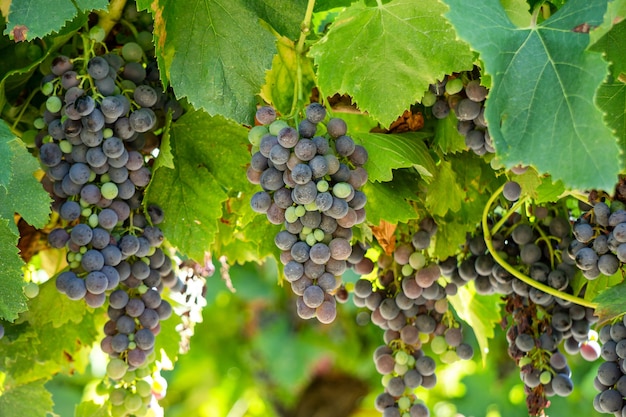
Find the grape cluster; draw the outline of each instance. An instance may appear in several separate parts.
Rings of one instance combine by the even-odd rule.
[[[443,274],[459,286],[473,281],[477,293],[486,295],[495,293],[503,295],[506,305],[506,311],[513,320],[503,319],[502,327],[507,327],[508,354],[520,368],[520,376],[525,385],[528,409],[531,415],[540,415],[549,404],[548,397],[553,395],[566,396],[572,392],[571,372],[561,349],[570,354],[580,353],[583,358],[592,361],[598,358],[599,346],[590,327],[597,319],[592,310],[554,296],[529,285],[517,278],[494,260],[485,243],[484,237],[480,228],[465,244],[465,253],[458,262],[455,256],[440,263]],[[568,220],[558,214],[550,218],[545,207],[536,207],[534,221],[521,221],[521,216],[513,215],[509,218],[502,233],[496,233],[492,238],[494,250],[506,257],[507,263],[536,281],[564,293],[572,294],[571,281],[576,271],[572,260],[567,254],[567,248],[571,239],[571,228]]]
[[[182,109],[154,86],[159,78],[156,66],[142,65],[143,49],[135,43],[127,43],[117,52],[91,56],[88,60],[58,56],[52,61],[51,74],[43,79],[42,90],[47,96],[43,117],[35,122],[41,128],[39,158],[46,173],[45,182],[54,199],[53,207],[58,213],[62,227],[52,230],[47,239],[53,248],[66,248],[69,268],[56,277],[57,290],[73,300],[83,299],[93,309],[108,304],[108,321],[103,328],[105,336],[101,343],[102,350],[111,357],[106,371],[113,381],[112,402],[114,415],[146,415],[151,396],[141,379],[152,373],[150,365],[154,360],[155,337],[160,331],[160,322],[172,315],[172,306],[160,296],[164,288],[180,285],[171,260],[161,248],[164,236],[158,225],[163,221],[164,213],[157,205],[144,206],[144,191],[150,180],[149,153],[158,143],[158,138],[152,132],[157,126],[159,118],[168,109],[176,110],[172,116],[177,117]]]
[[[399,416],[424,417],[429,415],[429,410],[412,392],[418,387],[433,388],[437,381],[435,371],[436,361],[425,353],[423,347],[429,343],[431,351],[444,363],[451,363],[461,359],[470,359],[473,355],[473,348],[463,341],[462,329],[448,309],[447,296],[456,294],[458,287],[453,283],[439,283],[441,272],[438,264],[429,260],[427,252],[437,228],[433,220],[427,217],[411,237],[410,243],[401,243],[396,246],[392,256],[383,254],[377,259],[378,271],[375,280],[370,280],[363,277],[357,281],[354,287],[353,299],[356,306],[369,308],[371,321],[383,330],[385,344],[374,352],[374,361],[377,371],[383,375],[382,381],[385,390],[376,399],[376,408],[386,417]]]
[[[601,413],[611,413],[617,416],[623,416],[626,412],[626,403],[624,399],[626,396],[626,372],[624,359],[626,358],[626,318],[600,328],[599,337],[602,344],[601,355],[604,362],[600,366],[597,371],[597,375],[594,381],[594,385],[599,392],[594,399],[593,405],[596,410]]]
[[[260,184],[263,189],[252,196],[250,203],[254,211],[265,214],[272,224],[283,224],[284,228],[275,236],[274,243],[282,251],[280,259],[284,267],[284,275],[297,296],[297,312],[300,317],[307,319],[315,317],[322,323],[331,323],[336,315],[336,301],[333,295],[341,284],[340,277],[347,267],[347,261],[351,254],[352,227],[365,221],[366,195],[359,189],[367,182],[368,176],[363,166],[368,158],[367,150],[347,135],[347,124],[341,118],[330,118],[326,125],[327,136],[317,135],[318,126],[326,117],[326,110],[320,103],[312,103],[305,109],[306,117],[299,124],[298,129],[288,126],[285,121],[276,120],[276,110],[267,106],[257,109],[256,120],[262,124],[250,130],[249,139],[253,147],[251,163],[247,171],[248,180],[254,184]]]
[[[595,204],[592,209],[579,217],[574,224],[573,231],[575,239],[569,247],[570,256],[575,259],[576,265],[587,279],[593,280],[602,275],[611,276],[617,272],[626,260],[626,211],[622,202],[614,202],[611,206],[601,201]]]
[[[484,115],[484,104],[489,90],[480,84],[480,79],[472,79],[473,73],[469,72],[459,74],[455,77],[447,76],[440,82],[431,85],[422,98],[422,105],[431,108],[432,114],[437,119],[447,118],[452,109],[458,120],[457,130],[465,139],[466,146],[478,155],[495,152]]]

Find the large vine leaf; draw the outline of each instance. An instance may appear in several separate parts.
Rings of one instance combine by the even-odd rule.
[[[488,351],[488,340],[495,336],[494,329],[496,323],[500,321],[500,312],[501,298],[499,295],[485,296],[478,296],[475,291],[473,285],[468,285],[459,288],[457,295],[448,297],[449,300],[459,317],[471,327],[477,339],[481,352],[483,363],[486,363],[486,359]]]
[[[409,202],[418,200],[416,186],[419,178],[412,172],[405,170],[399,170],[394,173],[394,177],[393,181],[384,183],[370,182],[366,183],[362,190],[367,195],[368,201],[366,207],[367,220],[377,226],[382,219],[394,224],[399,222],[405,223],[409,220],[419,218],[416,208]]]
[[[161,205],[166,215],[162,228],[170,241],[184,253],[199,261],[204,260],[204,254],[215,240],[218,229],[217,223],[223,212],[222,204],[229,198],[225,190],[232,189],[251,195],[252,186],[247,182],[245,175],[245,167],[248,162],[247,137],[246,129],[221,117],[213,117],[201,111],[194,111],[184,115],[171,126],[169,139],[174,165],[173,169],[162,166],[156,172],[147,192],[147,202]]]
[[[88,12],[92,10],[102,10],[107,8],[109,0],[58,0],[54,1],[44,0],[15,0],[11,2],[7,25],[4,34],[9,35],[17,41],[22,41],[35,38],[41,38],[53,32],[57,32],[64,26],[67,21],[71,20],[77,16],[79,12]]]
[[[433,135],[421,132],[400,134],[362,133],[353,135],[368,151],[368,160],[364,167],[368,171],[369,181],[383,182],[390,181],[393,177],[392,170],[400,168],[414,167],[423,177],[432,177],[436,169],[435,164],[423,140]]]
[[[210,115],[221,115],[242,123],[252,124],[256,102],[255,95],[259,93],[265,77],[265,71],[270,68],[276,49],[274,36],[260,24],[259,17],[249,10],[245,0],[159,0],[153,1],[143,0],[137,2],[139,9],[150,9],[155,18],[154,29],[156,52],[163,80],[170,82],[178,98],[186,97],[196,109],[205,109]]]
[[[603,322],[619,316],[624,313],[624,300],[626,296],[626,282],[621,283],[611,287],[599,293],[593,300],[594,302],[598,304],[594,313],[601,319],[599,320]]]
[[[13,219],[14,213],[18,213],[30,224],[40,229],[47,223],[50,212],[50,198],[33,174],[39,167],[37,160],[27,151],[21,140],[15,139],[9,143],[13,157],[11,163],[11,169],[12,177],[6,189],[0,188],[0,218]],[[12,220],[9,224],[15,234],[20,234]]]
[[[262,19],[268,23],[279,33],[293,40],[297,39],[301,31],[301,24],[304,18],[307,5],[307,0],[293,0],[289,1],[279,0],[244,0],[245,4]]]
[[[294,100],[295,88],[297,81],[298,64],[294,42],[285,37],[281,37],[277,39],[277,48],[278,52],[273,58],[271,70],[267,72],[266,78],[266,82],[261,91],[261,95],[264,100],[274,106],[277,111],[285,115],[291,112]],[[310,91],[314,86],[314,82],[315,76],[312,63],[310,59],[303,57],[300,61],[301,79],[303,91]]]
[[[52,395],[44,386],[46,380],[40,380],[23,385],[13,386],[9,386],[0,396],[0,415],[5,416],[45,416],[53,412],[53,406]]]
[[[14,134],[10,130],[9,126],[5,122],[1,122],[0,125],[0,191],[4,186],[4,191],[6,191],[11,179],[11,162],[13,158],[13,151],[10,144],[15,138]]]
[[[383,125],[388,125],[412,104],[421,99],[429,84],[452,72],[472,69],[473,56],[466,44],[457,39],[453,29],[441,16],[447,8],[437,0],[393,0],[370,8],[362,1],[353,4],[340,14],[324,37],[311,48],[310,53],[318,67],[318,84],[323,94],[346,93],[352,97],[362,111],[366,111]]]
[[[590,50],[603,53],[605,57],[611,64],[611,73],[615,79],[619,78],[620,74],[626,72],[626,54],[624,54],[623,46],[626,41],[626,20],[622,20],[622,21],[614,25],[611,30],[607,33],[588,49]]]
[[[17,244],[18,236],[9,227],[10,220],[0,218],[0,281],[2,284],[0,287],[0,318],[6,320],[13,321],[18,317],[18,313],[26,311],[27,307],[26,302],[26,298],[22,291],[23,281],[21,268],[23,263],[18,254]]]
[[[618,81],[609,81],[601,86],[597,94],[597,101],[599,106],[605,113],[605,118],[609,126],[613,128],[619,140],[620,146],[622,150],[626,150],[626,114],[624,109],[626,108],[626,84]]]
[[[470,2],[459,0],[445,0],[451,9],[447,16],[455,26],[460,36],[468,41],[481,55],[487,73],[494,77],[485,113],[498,154],[507,168],[521,163],[535,166],[540,173],[549,172],[555,180],[562,180],[567,187],[582,189],[596,188],[611,189],[615,183],[622,164],[617,143],[610,130],[604,123],[601,112],[594,103],[595,92],[607,75],[607,65],[599,54],[586,51],[590,36],[577,30],[581,24],[597,25],[601,22],[606,8],[606,1],[590,2],[583,0],[571,0],[549,19],[524,30],[513,25],[497,0]]]

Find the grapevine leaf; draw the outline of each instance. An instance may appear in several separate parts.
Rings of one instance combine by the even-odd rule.
[[[519,27],[528,27],[531,22],[531,16],[529,12],[529,3],[525,0],[500,0],[504,10],[512,23]]]
[[[75,412],[74,417],[109,417],[108,404],[97,404],[92,401],[83,401],[75,407]]]
[[[619,139],[620,146],[622,150],[626,150],[626,114],[624,110],[626,107],[626,84],[618,81],[613,82],[607,82],[600,87],[597,94],[597,101],[599,106],[605,113],[605,118],[609,126],[615,131],[616,135]]]
[[[318,67],[318,84],[322,92],[327,95],[348,93],[354,100],[360,109],[367,112],[384,126],[388,125],[421,97],[430,84],[452,72],[472,69],[474,57],[467,45],[457,39],[453,29],[441,16],[447,8],[437,0],[426,0],[418,2],[411,0],[393,0],[370,8],[362,1],[353,4],[340,14],[324,37],[311,48],[310,53]],[[393,62],[400,65],[389,65]]]
[[[58,32],[66,23],[66,22],[75,18],[79,12],[88,12],[92,10],[104,10],[108,5],[108,0],[60,0],[52,2],[48,0],[21,0],[11,2],[7,25],[4,35],[10,35],[17,41],[22,41],[35,38],[41,38],[53,32]]]
[[[368,150],[369,158],[364,167],[368,172],[369,180],[379,182],[391,181],[393,177],[392,170],[400,168],[414,167],[422,176],[431,177],[436,170],[435,164],[423,140],[432,134],[419,132],[419,133],[390,134],[370,133],[358,133],[353,136]]]
[[[607,276],[603,274],[593,280],[588,280],[585,292],[585,300],[594,300],[598,295],[603,293],[605,289],[615,286],[623,282],[624,280],[623,272],[619,269],[616,273],[611,276]],[[623,305],[621,313],[623,313]]]
[[[614,25],[626,19],[626,0],[613,0],[608,3],[607,9],[602,22],[599,26],[590,31],[590,45],[594,45],[599,40],[603,37],[612,29]]]
[[[624,312],[624,300],[626,296],[626,282],[622,282],[621,284],[613,286],[599,293],[593,300],[597,305],[595,312],[601,322],[608,321],[623,314]]]
[[[5,386],[6,390],[0,396],[0,415],[5,416],[46,416],[53,412],[53,406],[52,395],[44,386],[46,380],[39,380],[27,384],[14,386],[12,385]]]
[[[307,5],[307,0],[294,0],[287,2],[280,0],[244,0],[244,4],[257,15],[272,26],[277,32],[291,39],[297,39],[300,33],[300,27],[304,17]]]
[[[459,288],[457,295],[448,297],[451,304],[460,318],[466,322],[472,329],[477,339],[481,352],[483,363],[485,365],[488,351],[488,340],[494,337],[494,327],[500,320],[500,313],[501,297],[497,294],[490,296],[481,296],[477,295],[472,283]]]
[[[183,2],[176,0],[158,0],[153,2],[139,1],[139,8],[150,8],[155,17],[154,30],[156,51],[160,69],[165,81],[169,80],[178,98],[186,97],[195,108],[202,109],[213,115],[219,114],[242,123],[252,124],[256,104],[255,95],[259,93],[264,81],[265,71],[270,68],[272,58],[276,50],[275,39],[269,31],[262,27],[257,16],[247,8],[244,0],[192,0]]]
[[[415,209],[407,200],[416,201],[415,189],[416,179],[408,173],[401,171],[395,173],[394,181],[382,183],[369,182],[364,186],[362,190],[368,197],[368,201],[366,207],[366,212],[368,221],[377,225],[383,219],[391,223],[405,223],[409,220],[419,218]]]
[[[526,172],[511,178],[520,185],[522,190],[522,195],[529,195],[537,205],[538,204],[549,202],[556,202],[562,195],[565,191],[564,184],[560,181],[553,182],[551,176],[539,176],[533,168],[529,167]]]
[[[493,78],[485,115],[500,158],[508,168],[520,163],[535,166],[540,173],[550,172],[554,180],[562,180],[567,187],[582,189],[596,188],[611,189],[615,183],[621,166],[619,151],[616,141],[602,119],[602,114],[594,103],[595,93],[607,74],[607,65],[599,54],[585,51],[589,41],[589,34],[574,31],[581,24],[597,25],[601,20],[607,1],[589,3],[584,0],[571,0],[547,20],[527,29],[521,29],[513,25],[497,0],[470,3],[460,0],[445,0],[451,9],[447,16],[455,26],[460,37],[467,40],[481,55],[486,70]]]
[[[158,157],[157,157],[153,166],[153,172],[162,167],[173,169],[175,168],[171,149],[170,140],[170,130],[172,126],[171,113],[168,113],[165,124],[164,130],[162,135],[160,144]]]
[[[159,322],[161,326],[161,331],[158,338],[156,338],[155,345],[155,351],[166,355],[170,362],[175,363],[177,360],[179,354],[181,339],[181,333],[175,328],[182,323],[181,317],[173,313],[167,320]]]
[[[608,61],[611,63],[611,72],[614,78],[618,78],[620,74],[626,72],[626,55],[623,50],[623,46],[626,41],[626,20],[623,20],[617,24],[605,35],[597,41],[594,45],[589,48],[590,50],[603,53]]]
[[[439,147],[445,154],[461,152],[467,149],[464,137],[458,132],[457,127],[458,120],[452,111],[450,114],[445,118],[437,122],[435,128],[435,134],[433,142],[433,145]]]
[[[17,139],[9,143],[13,155],[11,166],[12,178],[6,190],[0,188],[0,217],[8,219],[13,219],[14,213],[18,213],[30,224],[38,228],[42,228],[47,223],[50,212],[50,198],[48,194],[33,175],[33,174],[39,167],[37,160],[29,153],[21,141]],[[11,221],[10,226],[15,234],[19,233],[15,224]]]
[[[433,256],[441,260],[443,260],[458,253],[459,247],[465,242],[467,233],[475,230],[476,228],[475,224],[469,224],[458,219],[454,216],[446,216],[445,220],[441,220],[437,222],[438,228],[435,238],[434,251]]]
[[[12,220],[4,219],[0,218],[0,282],[2,282],[0,289],[0,319],[14,321],[20,313],[27,310],[26,299],[22,289],[23,285],[22,273],[21,268],[23,263],[18,254],[17,243],[18,237],[9,226]]]
[[[85,303],[71,300],[64,295],[59,293],[55,285],[55,279],[51,279],[40,286],[40,292],[35,301],[31,306],[29,312],[31,321],[38,323],[41,326],[47,325],[53,328],[58,328],[65,325],[73,325],[70,323],[79,324],[87,313],[87,308]]]
[[[11,170],[11,162],[13,158],[13,151],[9,143],[14,140],[15,137],[6,123],[3,120],[0,124],[0,186],[3,187],[6,192],[12,175]],[[3,191],[1,187],[0,191]]]
[[[244,146],[246,130],[220,117],[211,117],[198,111],[185,114],[172,126],[170,133],[170,143],[175,165],[174,169],[162,168],[157,170],[147,191],[146,201],[158,204],[167,214],[161,226],[164,233],[172,243],[184,253],[198,261],[204,260],[204,253],[214,241],[217,230],[217,222],[222,214],[222,204],[228,197],[222,188],[240,186],[245,190],[250,185],[245,183],[244,168],[244,160],[247,150]],[[224,160],[224,155],[229,155],[230,160]]]
[[[277,111],[285,115],[291,113],[294,98],[295,86],[298,81],[296,76],[298,69],[298,65],[294,43],[286,37],[280,37],[277,41],[277,53],[273,58],[271,70],[266,74],[266,82],[261,91],[261,97],[267,102],[273,105]],[[315,76],[311,60],[303,57],[300,62],[303,91],[309,91],[313,88]]]
[[[435,177],[428,187],[424,203],[431,214],[437,216],[444,216],[448,211],[457,212],[460,208],[466,194],[459,184],[459,182],[450,162],[444,160],[438,165]],[[445,198],[441,197],[445,194]]]
[[[323,11],[339,7],[345,7],[349,6],[354,0],[318,0],[315,2],[314,11],[316,12]]]

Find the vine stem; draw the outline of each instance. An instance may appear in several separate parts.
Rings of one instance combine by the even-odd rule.
[[[126,4],[126,0],[111,0],[108,7],[107,11],[98,11],[99,20],[98,21],[98,25],[104,29],[105,33],[105,38],[121,18]]]
[[[502,266],[505,270],[528,285],[556,297],[590,308],[596,308],[597,304],[580,298],[573,295],[564,293],[546,285],[538,282],[519,271],[505,261],[494,249],[492,239],[492,234],[488,224],[488,215],[491,207],[502,192],[504,184],[491,196],[484,208],[482,218],[482,225],[485,243],[488,249],[496,262]],[[504,218],[505,219],[513,212],[509,210]]]
[[[298,103],[303,101],[302,74],[301,58],[304,51],[304,45],[307,37],[310,31],[310,27],[315,4],[315,0],[308,0],[304,18],[301,24],[301,32],[297,43],[295,47],[296,69],[296,78],[294,96],[292,106],[291,115],[296,115]]]

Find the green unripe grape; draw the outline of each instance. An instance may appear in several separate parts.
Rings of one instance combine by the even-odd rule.
[[[62,103],[61,99],[57,96],[50,96],[46,101],[46,109],[52,113],[56,113],[60,111],[62,107]]]
[[[521,368],[527,365],[532,363],[532,361],[529,357],[525,356],[520,359],[518,366]]]
[[[141,396],[140,396],[136,394],[129,394],[124,400],[124,405],[127,411],[132,412],[133,412],[139,409],[143,403]]]
[[[419,337],[419,338],[423,345],[424,344],[429,342],[430,338],[429,334],[420,332]]]
[[[114,417],[126,417],[129,415],[128,414],[125,407],[123,403],[118,405],[113,405],[111,408],[111,416]]]
[[[393,374],[392,373],[388,373],[390,374],[383,375],[381,379],[381,384],[382,382],[383,387],[386,387],[391,379],[393,378]]]
[[[344,198],[348,197],[351,193],[352,191],[352,187],[351,185],[347,183],[341,182],[342,183],[338,183],[333,186],[333,193],[336,197],[340,198]]]
[[[307,235],[313,232],[313,230],[309,227],[305,226],[303,227],[301,232],[305,235]]]
[[[308,211],[317,211],[318,209],[318,208],[315,202],[313,202],[311,203],[305,204],[304,206],[307,212]]]
[[[98,215],[96,213],[92,213],[89,217],[88,220],[88,224],[93,228],[97,227],[99,223],[98,219]]]
[[[44,95],[49,96],[53,93],[54,89],[54,87],[53,83],[49,81],[49,82],[44,83],[41,88],[41,91]]]
[[[280,131],[281,130],[286,127],[288,127],[288,123],[282,120],[276,120],[270,124],[269,127],[269,131],[271,135],[277,136]]]
[[[126,396],[126,390],[122,388],[114,388],[109,395],[109,401],[110,401],[112,405],[122,405]]]
[[[309,233],[306,237],[306,242],[309,246],[313,246],[317,241],[314,234],[313,233]]]
[[[26,42],[20,42],[15,44],[14,53],[15,56],[19,58],[25,58],[26,56],[29,44]]]
[[[128,368],[128,364],[121,359],[117,358],[112,358],[107,365],[106,372],[111,379],[118,380],[125,376],[127,372]]]
[[[136,348],[136,343],[134,342],[129,342],[128,349],[130,349],[131,350]]]
[[[143,31],[138,33],[136,37],[137,43],[141,46],[144,51],[147,51],[151,49],[153,45],[152,42],[152,36],[151,32]]]
[[[460,78],[456,78],[454,79],[448,80],[445,86],[445,90],[447,94],[452,95],[456,94],[463,90],[463,82]]]
[[[314,238],[315,236],[316,241],[320,242],[320,241],[324,240],[325,234],[323,230],[319,229],[315,229],[313,232]]]
[[[88,182],[94,182],[96,178],[97,174],[93,171],[92,172],[91,170],[90,175]]]
[[[549,383],[552,379],[552,375],[551,372],[547,371],[543,371],[540,375],[540,382],[545,385]]]
[[[404,397],[400,397],[397,402],[398,404],[399,409],[404,410],[406,410],[410,408],[412,404],[411,405],[411,401],[408,397],[402,396]]]
[[[437,100],[437,96],[433,93],[431,91],[427,90],[422,98],[421,102],[423,106],[428,107],[432,107],[435,103]]]
[[[85,208],[91,207],[91,205],[83,199],[81,198],[79,201],[80,206],[84,209]],[[88,217],[88,214],[87,216],[84,217]]]
[[[90,39],[95,42],[103,42],[106,34],[104,29],[100,26],[93,26],[89,31],[89,35],[88,33],[89,39]]]
[[[411,417],[411,416],[410,412],[403,412],[405,413],[401,414],[401,417]]]
[[[398,364],[404,365],[408,363],[408,359],[410,355],[409,355],[405,352],[401,350],[395,354],[395,362]]]
[[[442,354],[440,358],[443,363],[450,364],[455,362],[459,360],[458,354],[453,350],[448,350]]]
[[[81,262],[82,258],[82,253],[76,253],[74,260],[76,262]]]
[[[401,271],[402,275],[406,277],[411,275],[414,271],[414,269],[409,264],[405,264],[404,266],[403,264]]]
[[[431,342],[431,347],[432,351],[437,355],[440,355],[444,353],[447,349],[447,344],[444,337],[442,336],[435,336]]]
[[[251,128],[248,134],[248,139],[250,143],[254,146],[259,146],[262,138],[268,133],[268,129],[266,126],[260,125],[259,126],[255,126]]]
[[[78,261],[74,261],[69,263],[69,267],[72,269],[75,269],[79,267],[80,266],[80,262]]]
[[[140,45],[134,42],[127,42],[122,48],[122,56],[126,61],[131,62],[140,62],[142,58],[143,54],[143,50]]]
[[[136,392],[142,397],[150,396],[152,392],[152,390],[151,386],[147,381],[143,380],[139,380],[136,384]]]
[[[104,183],[110,182],[110,175],[107,173],[101,175],[100,180],[103,184]]]
[[[112,182],[105,182],[101,187],[101,193],[104,198],[112,200],[118,195],[118,188],[116,184]]]
[[[79,249],[79,253],[81,254],[85,254],[87,251],[88,250],[86,246],[81,246]]]
[[[300,205],[298,206],[297,206],[295,210],[295,214],[299,217],[301,217],[305,215],[306,214],[306,210],[304,206]]]
[[[424,255],[420,252],[414,252],[410,255],[409,260],[409,265],[416,270],[423,268],[426,263],[426,259]]]
[[[144,366],[140,368],[138,368],[135,370],[137,378],[144,378],[150,375],[151,375],[151,371],[149,367],[148,366]]]
[[[59,142],[59,147],[63,153],[68,154],[70,154],[72,150],[73,146],[70,142],[66,140],[63,140]]]
[[[148,407],[146,403],[150,403],[150,398],[143,398],[143,403],[139,409],[135,411],[134,411],[133,415],[136,417],[145,417],[147,416],[150,409]]]
[[[149,289],[145,284],[141,284],[137,289],[140,294],[145,294],[148,290]]]
[[[329,187],[329,185],[327,181],[325,180],[320,180],[316,185],[318,193],[319,192],[324,192],[328,191]]]
[[[84,208],[81,212],[81,215],[86,218],[92,215],[92,209],[87,207],[88,208]]]
[[[402,365],[397,363],[394,366],[394,372],[399,375],[401,376],[405,374],[408,370],[408,366],[405,364]]]
[[[123,382],[130,383],[132,383],[136,378],[136,376],[135,371],[129,371],[122,377]]]
[[[103,129],[103,138],[105,139],[109,138],[113,136],[113,129],[107,127]]]
[[[32,299],[32,298],[36,297],[39,293],[39,286],[35,283],[31,281],[24,286],[24,293],[27,297]]]
[[[416,360],[412,355],[409,355],[408,358],[407,362],[407,366],[410,368],[413,368],[415,364]]]
[[[286,209],[285,213],[285,217],[286,221],[290,223],[294,223],[298,218],[298,217],[296,213],[296,208],[295,206],[291,206]]]

